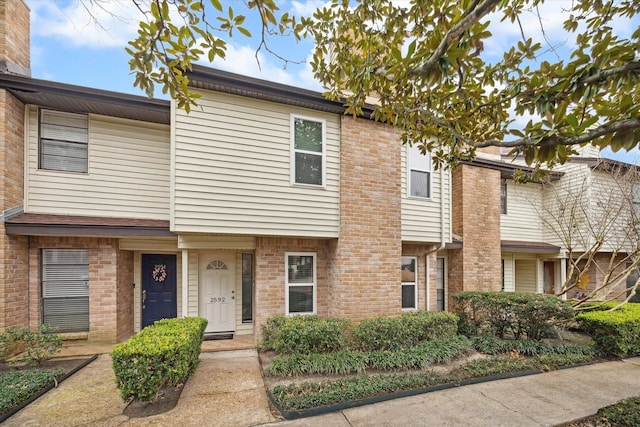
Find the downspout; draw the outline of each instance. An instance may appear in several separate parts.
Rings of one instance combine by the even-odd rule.
[[[426,268],[427,274],[426,281],[427,283],[425,295],[426,293],[426,310],[429,311],[430,304],[429,279],[430,275],[429,274],[429,259],[428,255],[432,253],[437,252],[445,248],[446,244],[445,237],[446,233],[445,228],[444,214],[445,210],[444,195],[444,169],[440,169],[440,213],[441,221],[440,240],[439,244],[430,250],[426,252],[425,256],[426,258]]]

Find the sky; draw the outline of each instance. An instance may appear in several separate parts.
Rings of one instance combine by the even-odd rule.
[[[31,61],[32,77],[41,79],[144,96],[143,92],[133,86],[134,77],[130,74],[127,54],[124,49],[128,41],[134,39],[141,14],[129,0],[26,0],[31,10]],[[291,61],[300,63],[285,63],[269,53],[262,51],[256,54],[258,26],[257,16],[248,11],[246,26],[254,35],[251,39],[234,32],[234,37],[228,40],[226,60],[217,59],[211,64],[204,60],[201,64],[249,76],[318,91],[323,89],[314,78],[308,62],[313,48],[312,40],[295,41],[294,37],[282,37],[270,40],[270,45],[277,53]],[[572,40],[566,38],[562,26],[565,16],[564,11],[571,5],[571,0],[554,0],[546,2],[539,11],[541,18],[533,11],[523,14],[521,20],[525,34],[542,42],[544,46],[554,46],[554,51],[548,53],[550,62],[566,56],[572,47]],[[496,16],[490,16],[491,22],[489,29],[495,37],[485,44],[484,55],[488,58],[500,54],[515,41],[521,39],[520,28],[509,23],[500,23]],[[317,0],[279,1],[280,10],[298,16],[307,16],[325,3]],[[624,152],[614,153],[608,150],[602,153],[605,157],[640,164],[640,151],[636,149],[629,153]],[[617,23],[616,28],[622,37],[630,35],[640,24],[636,19]],[[244,4],[237,0],[225,2],[239,13]],[[541,30],[541,23],[544,27],[544,36]],[[522,117],[524,123],[529,117]],[[93,18],[87,11],[89,7]]]

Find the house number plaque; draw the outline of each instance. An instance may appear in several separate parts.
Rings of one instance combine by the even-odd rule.
[[[214,297],[210,298],[210,300],[211,303],[220,302],[226,302],[226,298],[224,297]]]

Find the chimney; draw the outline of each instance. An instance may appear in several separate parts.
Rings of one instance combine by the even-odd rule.
[[[0,72],[27,76],[31,76],[30,65],[30,10],[24,0],[0,0]]]

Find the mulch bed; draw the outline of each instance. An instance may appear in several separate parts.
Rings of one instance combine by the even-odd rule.
[[[182,383],[175,386],[167,386],[162,388],[158,393],[155,401],[151,402],[147,402],[133,401],[129,403],[123,412],[123,414],[131,418],[137,418],[160,414],[168,411],[174,408],[177,404],[184,386]]]

